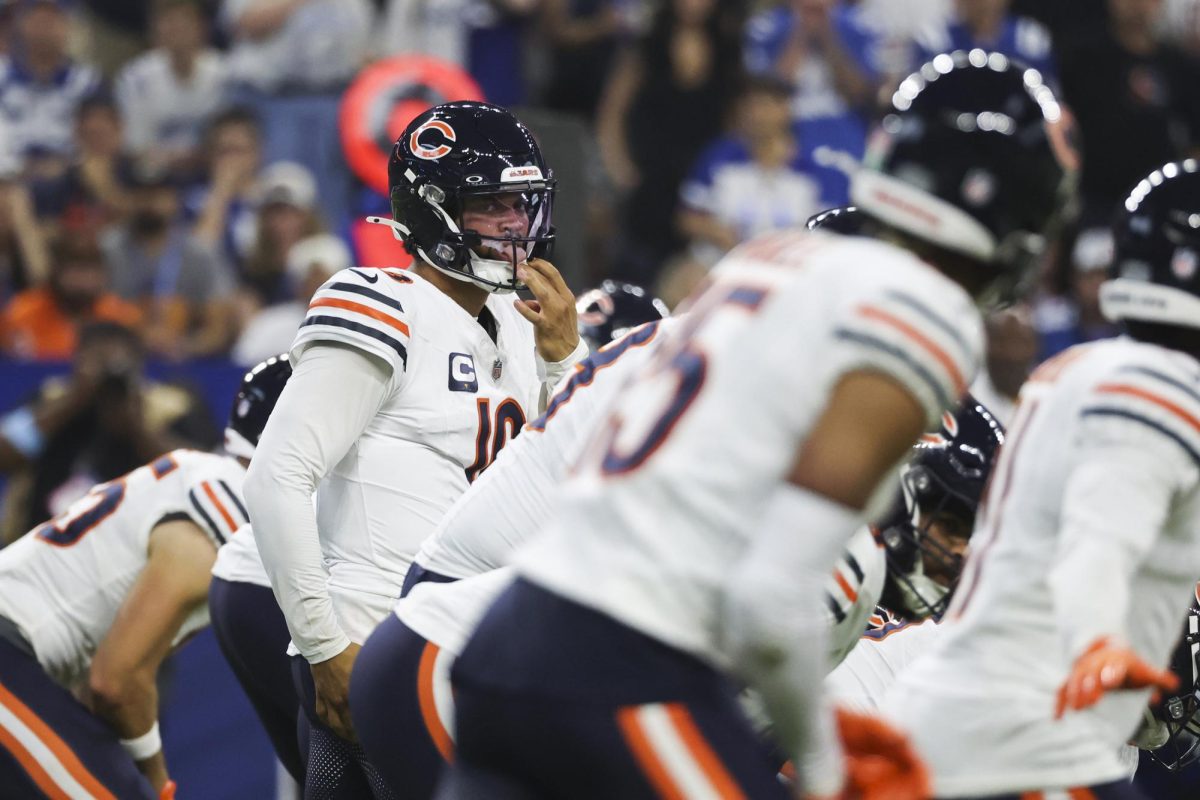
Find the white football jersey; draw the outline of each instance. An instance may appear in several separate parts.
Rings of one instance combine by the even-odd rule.
[[[879,709],[884,697],[901,675],[918,656],[929,648],[941,627],[931,619],[916,623],[894,621],[889,624],[880,619],[878,626],[873,626],[858,638],[843,661],[832,670],[825,680],[827,695],[836,703],[862,713],[874,713]]]
[[[849,540],[825,587],[825,601],[830,617],[829,647],[831,667],[840,664],[855,647],[877,605],[883,591],[887,570],[887,565],[883,545],[877,540],[869,527],[863,527]]]
[[[1056,696],[1078,653],[1102,635],[1125,640],[1147,662],[1162,669],[1168,664],[1200,565],[1200,363],[1180,353],[1125,338],[1074,347],[1040,367],[1022,389],[1018,411],[980,512],[964,573],[936,643],[901,679],[884,710],[909,732],[932,772],[937,795],[975,796],[1105,783],[1127,774],[1118,754],[1136,729],[1150,691],[1112,691],[1092,708],[1053,719]]]
[[[746,551],[759,517],[841,377],[856,370],[879,370],[906,388],[925,410],[930,427],[959,400],[976,371],[983,341],[978,312],[966,292],[909,252],[877,240],[789,230],[763,237],[736,248],[710,275],[710,287],[694,301],[683,324],[670,331],[632,383],[624,387],[589,443],[545,531],[516,558],[519,573],[549,590],[608,615],[658,640],[728,668],[720,646],[719,611],[726,577]]]
[[[220,547],[212,572],[214,576],[230,582],[243,582],[271,589],[271,584],[262,562],[255,539],[252,525],[248,523],[238,528],[236,535],[230,538],[228,542]]]
[[[97,486],[60,515],[37,527],[0,552],[0,614],[15,623],[30,643],[40,664],[59,683],[69,688],[86,678],[92,657],[147,560],[150,533],[160,522],[184,518],[197,524],[219,548],[247,519],[241,493],[245,469],[233,458],[189,450],[176,450],[115,480]],[[206,604],[187,621],[176,637],[177,642],[209,623]]]
[[[632,373],[636,372],[646,359],[659,332],[676,323],[672,320],[644,324],[585,359],[563,380],[542,416],[530,423],[522,435],[506,447],[493,464],[457,501],[422,545],[415,561],[425,568],[449,577],[462,578],[507,565],[513,551],[539,530],[549,515],[553,493],[582,449],[600,413]]]
[[[508,441],[517,436],[536,409],[540,392],[533,327],[516,311],[509,296],[489,295],[485,305],[496,323],[497,341],[467,311],[419,275],[407,270],[349,269],[340,271],[315,294],[292,348],[293,358],[302,358],[303,349],[316,342],[339,342],[382,358],[392,366],[391,386],[380,410],[356,443],[317,487],[317,522],[334,608],[348,637],[362,642],[395,602],[412,557],[449,508]]]

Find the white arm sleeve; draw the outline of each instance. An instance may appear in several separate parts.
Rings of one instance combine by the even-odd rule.
[[[1171,449],[1153,446],[1156,442],[1144,442],[1139,446],[1104,447],[1081,457],[1067,482],[1063,499],[1056,565],[1049,576],[1059,630],[1064,634],[1068,657],[1074,659],[1101,636],[1128,642],[1126,627],[1132,577],[1156,540],[1167,517],[1181,475],[1193,469]]]
[[[826,640],[828,619],[823,600],[826,579],[848,538],[861,523],[861,514],[811,492],[786,483],[777,489],[757,529],[749,552],[732,569],[726,589],[722,631],[725,648],[741,677],[763,697],[777,740],[793,758],[809,795],[836,794],[842,787],[844,770],[839,742],[830,707],[823,701],[821,685],[828,668]]]
[[[297,649],[311,663],[323,662],[343,651],[351,643],[336,618],[328,589],[312,497],[319,483],[348,452],[377,413],[391,385],[390,367],[380,360],[349,346],[321,343],[305,348],[267,423],[245,479],[246,500],[263,563]]]

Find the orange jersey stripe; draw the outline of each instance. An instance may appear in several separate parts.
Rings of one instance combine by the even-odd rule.
[[[418,702],[424,724],[429,735],[442,758],[449,763],[453,763],[453,744],[450,736],[442,724],[437,712],[433,686],[434,667],[440,647],[429,641],[422,652],[418,672]]]
[[[642,771],[658,795],[665,800],[687,800],[686,796],[676,784],[654,751],[641,727],[637,718],[639,706],[629,706],[618,709],[616,716],[618,725],[626,743]]]
[[[879,321],[891,326],[925,349],[946,371],[953,382],[956,396],[961,396],[966,390],[966,382],[955,363],[945,351],[933,341],[911,325],[897,317],[881,309],[871,306],[860,306],[858,312],[861,316]]]
[[[27,728],[49,749],[73,778],[97,800],[116,800],[115,796],[104,787],[90,772],[79,759],[67,743],[62,740],[36,713],[22,702],[0,683],[0,704],[22,721]],[[22,765],[39,786],[42,787],[35,774],[29,770],[31,764],[50,782],[49,776],[24,748],[12,738],[11,733],[4,731],[5,738],[11,740],[29,759],[29,765],[22,761]],[[67,797],[55,787],[56,793],[49,793],[53,797]],[[6,748],[10,742],[5,741]],[[17,756],[17,751],[11,751]]]
[[[9,752],[17,761],[21,767],[43,793],[51,800],[70,800],[69,795],[62,790],[58,786],[29,752],[15,737],[11,732],[0,726],[0,747]]]
[[[235,531],[238,527],[235,523],[234,519],[217,497],[215,493],[208,482],[203,482],[202,487],[206,494],[218,510],[228,527],[230,531]]]
[[[325,297],[313,301],[309,306],[309,310],[320,307],[329,307],[338,308],[364,315],[383,323],[401,332],[406,336],[411,335],[407,324],[385,313],[368,306],[353,301],[337,298]]]
[[[1097,393],[1124,394],[1141,398],[1157,405],[1169,411],[1181,419],[1196,431],[1200,432],[1200,420],[1178,405],[1162,397],[1136,386],[1125,384],[1104,384],[1097,387]]]
[[[1074,787],[1067,790],[1068,797],[1072,800],[1097,800],[1096,795],[1089,789],[1085,787]]]
[[[685,706],[680,703],[672,703],[665,706],[669,718],[680,734],[685,744],[723,800],[745,800],[746,796],[719,757],[713,750]]]
[[[857,600],[857,592],[845,578],[838,569],[833,574],[834,578],[852,604]]]
[[[1044,794],[1040,791],[1028,791],[1030,792],[1025,792],[1020,795],[1019,800],[1044,800]]]

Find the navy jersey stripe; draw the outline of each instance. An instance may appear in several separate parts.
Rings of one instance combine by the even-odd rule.
[[[864,572],[854,556],[854,555],[847,551],[844,555],[845,560],[861,585],[863,581],[864,579]]]
[[[919,314],[947,335],[953,341],[966,350],[959,331],[951,324],[939,315],[923,302],[903,292],[893,290],[886,293],[886,296],[908,307]]]
[[[196,496],[195,489],[191,489],[188,494],[190,500],[194,508],[201,517],[207,524],[214,535],[222,546],[226,542],[226,538],[210,516],[204,509]]]
[[[330,285],[327,289],[358,294],[371,299],[388,306],[402,313],[405,311],[399,302],[393,298],[370,288],[352,283],[339,282]]]
[[[1200,453],[1187,442],[1183,437],[1161,424],[1142,415],[1119,408],[1107,407],[1092,407],[1083,410],[1080,416],[1108,416],[1122,418],[1137,422],[1157,431],[1175,442],[1188,453],[1194,463],[1200,466]]]
[[[1184,393],[1197,404],[1200,405],[1200,394],[1195,389],[1172,377],[1156,370],[1146,367],[1130,366],[1119,369],[1118,372],[1123,373],[1134,373],[1144,375],[1150,377],[1168,385]]]
[[[372,327],[356,322],[336,317],[320,315],[309,317],[302,323],[301,327],[316,325],[325,325],[343,328],[375,339],[389,346],[397,352],[406,367],[407,352],[405,347],[402,343],[390,336]]]
[[[841,623],[846,619],[846,615],[832,596],[827,593],[826,598],[827,604],[837,623]]]
[[[248,523],[248,514],[243,504],[240,500],[237,495],[223,479],[218,479],[217,482],[231,501],[236,507],[244,521]]]
[[[948,396],[945,390],[928,369],[904,350],[888,343],[872,335],[844,328],[839,328],[834,331],[835,337],[879,350],[902,362],[918,377],[929,386],[941,408],[950,408],[954,403]]]

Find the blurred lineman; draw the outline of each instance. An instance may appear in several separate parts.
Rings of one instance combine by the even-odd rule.
[[[925,791],[927,776],[902,737],[876,720],[838,712],[844,755],[818,686],[826,668],[823,587],[838,555],[886,489],[885,478],[914,442],[962,397],[981,357],[982,329],[971,295],[1023,274],[1070,186],[1045,133],[1059,118],[1052,93],[1034,78],[979,50],[948,57],[902,83],[871,158],[852,184],[853,203],[871,219],[875,238],[792,232],[770,235],[738,247],[717,267],[681,325],[666,333],[645,367],[622,391],[591,439],[544,532],[514,559],[519,578],[489,610],[452,668],[458,749],[444,789],[447,797],[505,796],[526,793],[584,798],[683,796],[786,797],[772,760],[737,703],[741,681],[762,694],[776,740],[799,768],[805,791],[815,795]],[[736,418],[737,436],[722,434]]]
[[[544,392],[587,353],[576,331],[574,299],[555,268],[545,259],[554,238],[551,217],[554,181],[529,130],[505,109],[482,103],[459,102],[435,107],[416,117],[396,143],[389,165],[393,219],[370,218],[390,227],[416,261],[411,270],[349,268],[338,273],[316,293],[291,350],[294,373],[264,431],[260,454],[247,477],[248,503],[262,559],[301,662],[294,671],[305,711],[301,725],[312,725],[305,796],[360,796],[383,788],[355,744],[347,701],[349,675],[362,641],[391,610],[416,550],[450,506],[537,410]],[[513,300],[505,295],[527,286],[535,300]]]
[[[1182,614],[1200,573],[1200,179],[1196,161],[1166,164],[1137,185],[1126,201],[1116,232],[1115,278],[1101,289],[1104,314],[1125,326],[1127,337],[1073,347],[1042,365],[1025,384],[1009,441],[999,460],[964,576],[936,646],[903,677],[883,709],[906,727],[932,770],[937,797],[1027,797],[1029,792],[1109,799],[1139,797],[1116,753],[1134,734],[1153,689],[1173,689],[1176,680],[1167,670]]]
[[[245,469],[252,451],[234,449],[229,456],[177,449],[119,479],[98,485],[61,515],[33,529],[0,553],[0,781],[5,797],[134,798],[172,797],[174,789],[162,752],[158,723],[157,675],[160,664],[174,649],[209,622],[207,599],[211,569],[218,550],[247,519],[241,495]],[[229,420],[238,437],[256,439],[259,431],[242,423],[239,408],[275,401],[276,395],[245,399],[256,387],[251,372],[244,381]]]

